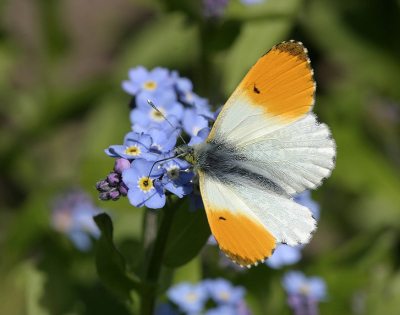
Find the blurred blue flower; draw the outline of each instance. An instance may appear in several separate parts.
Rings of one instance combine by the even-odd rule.
[[[162,183],[165,188],[166,189],[181,198],[185,195],[191,193],[193,189],[190,181],[194,176],[194,174],[190,172],[185,172],[191,165],[187,161],[179,159],[174,159],[163,163],[162,169],[164,170],[164,175],[162,179]],[[175,155],[171,152],[160,155],[160,159],[172,158]]]
[[[232,283],[225,279],[222,278],[218,278],[213,280],[209,279],[203,281],[203,282],[207,289],[212,299],[218,304],[228,304],[234,306],[243,299],[246,291],[242,286],[233,286]]]
[[[153,142],[150,148],[151,151],[159,154],[165,152],[171,151],[174,147],[176,143],[178,135],[175,132],[168,136],[166,132],[163,129],[159,128],[152,128],[148,130],[147,134],[151,136]]]
[[[166,199],[163,186],[158,178],[163,174],[163,170],[156,167],[152,167],[154,163],[147,161],[144,159],[136,159],[131,164],[131,168],[124,170],[121,177],[128,188],[128,198],[131,204],[136,207],[141,207],[145,205],[146,207],[154,209],[161,208],[165,205]],[[150,173],[151,168],[152,168],[152,172]]]
[[[89,195],[82,191],[77,189],[57,197],[53,205],[53,211],[51,219],[51,225],[53,229],[68,236],[77,249],[84,251],[89,251],[92,246],[92,241],[91,237],[97,238],[100,236],[100,232],[92,217],[102,212],[93,203],[93,202]]]
[[[301,250],[301,246],[292,247],[288,245],[284,244],[279,244],[272,255],[269,259],[267,259],[265,263],[270,267],[274,269],[279,269],[283,266],[288,265],[292,265],[300,261],[302,257]]]
[[[240,0],[243,4],[248,5],[252,5],[261,3],[265,1],[266,0]]]
[[[282,281],[282,285],[290,297],[296,295],[305,296],[317,302],[326,300],[327,296],[327,291],[326,282],[320,277],[315,276],[307,278],[302,272],[298,271],[289,271],[284,274]]]
[[[288,305],[292,308],[295,314],[302,315],[318,315],[318,302],[326,300],[327,296],[327,290],[325,281],[320,277],[311,277],[307,278],[301,271],[291,271],[284,274],[282,284],[288,295],[287,301]]]
[[[155,95],[150,98],[146,95],[141,94],[136,97],[136,101],[137,107],[131,110],[130,115],[130,120],[133,125],[137,123],[142,126],[146,126],[151,123],[156,123],[160,124],[165,120],[160,113],[153,109],[147,102],[150,99],[157,108],[168,120],[170,116],[175,116],[180,120],[183,116],[184,109],[182,104],[178,102],[176,96],[175,92],[171,90],[172,91],[165,91],[164,93]]]
[[[302,193],[297,195],[294,199],[295,202],[299,203],[299,204],[309,208],[312,212],[315,219],[318,220],[319,220],[320,216],[320,205],[315,201],[311,199],[311,192],[308,190],[307,190]]]
[[[129,80],[122,81],[122,89],[129,94],[133,95],[146,94],[148,99],[154,94],[161,93],[172,88],[173,81],[171,77],[168,69],[157,67],[149,71],[143,66],[138,66],[138,67],[130,69],[128,73]]]
[[[152,139],[150,135],[146,134],[141,134],[133,132],[129,132],[129,133],[125,135],[123,145],[113,145],[104,150],[106,154],[112,157],[121,157],[127,159],[144,158],[151,161],[156,160],[158,154],[151,153],[150,148],[152,144]]]
[[[208,121],[204,116],[200,115],[198,115],[197,110],[194,108],[186,108],[184,113],[183,120],[183,128],[186,133],[192,137],[197,135],[200,130],[204,128],[208,127]]]
[[[188,282],[183,282],[179,284],[172,287],[167,290],[166,295],[173,303],[177,305],[182,312],[189,312],[198,313],[202,311],[204,307],[205,303],[209,296],[206,288],[201,282],[197,284],[192,284]]]
[[[217,307],[208,310],[203,314],[208,315],[239,315],[239,314],[236,309],[235,306],[231,305],[221,305]]]
[[[208,18],[217,18],[221,17],[224,13],[225,12],[225,8],[230,0],[203,0],[204,16]]]

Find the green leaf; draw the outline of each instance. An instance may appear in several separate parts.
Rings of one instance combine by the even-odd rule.
[[[126,263],[124,258],[116,248],[113,242],[113,226],[110,218],[107,214],[103,213],[93,217],[96,223],[102,233],[96,248],[96,265],[99,276],[103,284],[109,289],[122,298],[126,300],[132,301],[130,291],[135,290],[139,291],[142,289],[139,280],[128,272]]]
[[[203,209],[198,209],[197,211],[193,212],[188,211],[189,207],[188,201],[186,201],[178,210],[173,221],[167,242],[166,249],[163,261],[164,265],[171,268],[179,267],[185,264],[195,257],[200,251],[206,242],[211,233],[205,212]]]

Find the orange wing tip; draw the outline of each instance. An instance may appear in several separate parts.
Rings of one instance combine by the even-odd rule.
[[[220,247],[220,248],[225,254],[228,258],[238,265],[243,268],[246,267],[250,269],[253,266],[257,266],[262,263],[263,263],[272,255],[275,250],[275,248],[273,248],[270,255],[265,257],[264,258],[253,262],[250,260],[233,254],[228,251],[228,252]]]

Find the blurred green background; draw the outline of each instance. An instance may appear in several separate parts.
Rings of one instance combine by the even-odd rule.
[[[236,0],[231,0],[222,18],[212,22],[201,17],[201,1],[97,0],[2,0],[0,4],[0,247],[0,314],[132,314],[135,307],[120,300],[102,286],[96,273],[93,252],[80,253],[66,237],[53,231],[50,225],[52,197],[72,186],[82,187],[97,200],[94,184],[110,172],[115,162],[102,151],[110,145],[122,143],[123,136],[130,131],[128,104],[131,98],[119,88],[129,69],[141,64],[150,69],[158,65],[176,70],[193,81],[195,92],[209,99],[216,109],[222,105],[255,61],[277,43],[291,39],[302,41],[309,51],[317,83],[316,112],[321,120],[330,126],[338,147],[337,165],[331,176],[312,196],[322,206],[319,227],[312,241],[303,251],[304,256],[301,262],[285,269],[299,269],[310,275],[322,276],[328,284],[329,300],[319,306],[322,314],[399,314],[400,307],[400,1],[360,0],[267,0],[263,4],[247,7]],[[206,268],[200,256],[177,270],[164,271],[166,285],[184,280],[197,281],[204,277],[222,276],[247,287],[247,302],[256,314],[290,314],[280,282],[284,270],[274,270],[263,265],[239,274],[216,268]],[[142,233],[143,209],[133,208],[125,198],[117,202],[97,202],[98,206],[112,214],[116,244],[133,267],[136,262],[135,249]]]

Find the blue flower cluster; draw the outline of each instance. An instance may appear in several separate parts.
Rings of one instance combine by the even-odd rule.
[[[91,237],[96,238],[100,237],[100,232],[92,217],[103,211],[97,208],[88,194],[78,189],[74,189],[57,197],[53,203],[52,208],[53,212],[51,218],[51,225],[53,229],[60,233],[67,235],[78,250],[85,251],[89,251],[92,246],[92,241]]]
[[[221,278],[216,279],[206,279],[196,284],[192,284],[188,282],[183,282],[168,289],[166,294],[168,298],[173,305],[166,303],[160,305],[157,309],[156,314],[195,314],[218,315],[228,314],[245,315],[250,315],[251,313],[244,300],[245,290],[242,286],[233,286],[228,280]],[[214,304],[216,306],[208,309],[207,310],[206,305]],[[208,303],[211,299],[212,303]]]
[[[161,208],[166,204],[166,190],[181,198],[187,194],[191,203],[191,212],[203,206],[198,184],[190,183],[195,174],[188,171],[191,166],[188,162],[174,158],[171,150],[175,147],[179,134],[182,130],[192,138],[188,145],[192,145],[204,141],[210,131],[209,122],[215,120],[215,116],[207,99],[200,97],[193,92],[193,85],[189,79],[179,76],[179,72],[157,67],[150,71],[141,66],[129,70],[128,74],[129,80],[122,81],[122,89],[133,96],[133,108],[129,115],[133,130],[126,134],[121,145],[113,145],[104,151],[110,156],[119,158],[116,163],[115,171],[96,185],[101,200],[116,200],[121,196],[128,196],[130,203],[136,207]],[[157,107],[158,112],[148,104],[148,99]],[[179,131],[177,133],[168,121]],[[122,167],[117,167],[118,162]]]
[[[307,278],[301,271],[290,271],[283,276],[282,285],[287,293],[288,295],[287,301],[289,306],[294,310],[294,314],[303,315],[318,315],[318,302],[327,300],[327,290],[325,281],[320,277],[315,277],[317,276]]]

